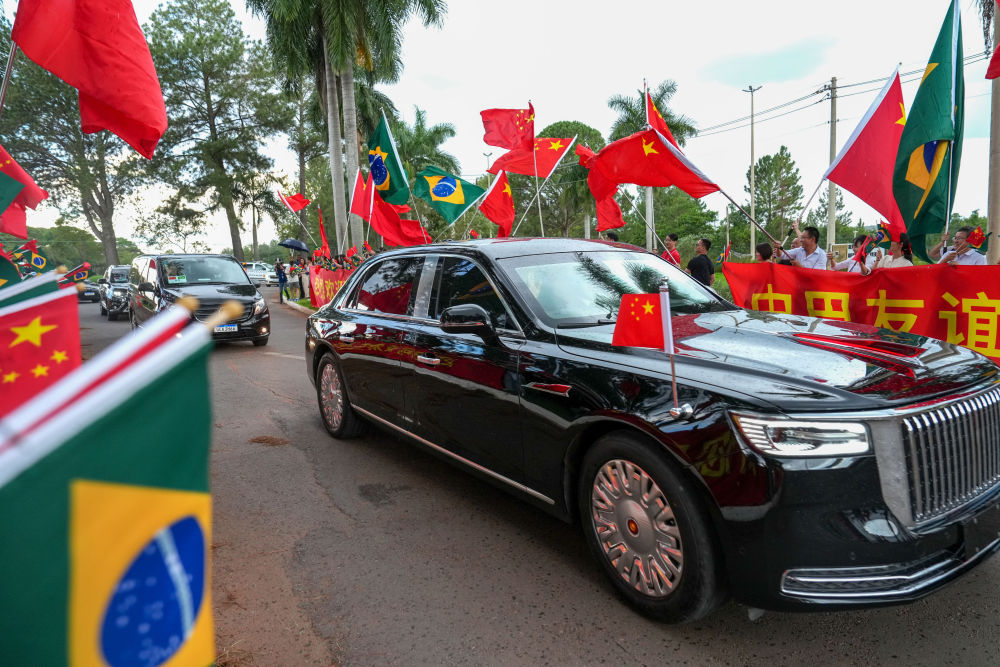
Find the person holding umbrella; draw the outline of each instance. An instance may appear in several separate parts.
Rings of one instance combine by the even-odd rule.
[[[279,303],[283,303],[283,297],[290,299],[290,295],[288,294],[287,283],[287,274],[283,262],[279,258],[274,266],[278,281]]]

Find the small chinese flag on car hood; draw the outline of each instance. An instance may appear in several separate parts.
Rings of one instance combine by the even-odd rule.
[[[612,345],[657,348],[664,349],[664,330],[660,294],[624,294],[621,300],[617,320],[613,334]]]

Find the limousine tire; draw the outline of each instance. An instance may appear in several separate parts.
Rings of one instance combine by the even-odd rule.
[[[346,393],[341,373],[333,356],[327,352],[321,359],[317,368],[316,387],[319,409],[325,428],[335,438],[351,438],[361,435],[365,430],[367,425],[352,408]]]
[[[616,591],[633,607],[652,618],[671,623],[684,623],[702,618],[720,605],[725,599],[721,560],[710,530],[710,519],[685,480],[664,457],[636,436],[626,432],[615,432],[602,436],[586,454],[581,469],[578,499],[582,528],[591,551],[609,576]]]

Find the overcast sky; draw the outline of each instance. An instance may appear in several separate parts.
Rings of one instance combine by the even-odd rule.
[[[451,0],[442,28],[425,28],[416,21],[407,26],[404,37],[402,81],[383,88],[409,123],[413,121],[415,105],[426,111],[429,123],[452,123],[458,134],[443,147],[458,158],[464,175],[477,176],[503,150],[485,145],[479,110],[494,107],[519,107],[534,102],[537,131],[555,121],[576,120],[594,127],[606,137],[615,116],[606,103],[613,94],[635,94],[646,78],[652,85],[669,78],[678,84],[670,109],[694,120],[698,128],[709,128],[750,115],[750,96],[743,88],[763,86],[756,94],[755,150],[757,158],[786,146],[799,167],[806,198],[818,184],[830,160],[830,102],[813,93],[838,77],[837,144],[838,151],[898,63],[904,73],[924,68],[949,4],[948,0],[911,0],[905,3],[874,0],[841,0],[835,4],[786,0],[674,3],[659,1],[608,2],[604,0],[506,0],[502,2]],[[961,0],[965,57],[980,56],[980,61],[966,65],[966,131],[954,211],[965,215],[976,209],[986,211],[990,85],[984,78],[986,61],[977,1]],[[750,159],[750,126],[745,120],[688,141],[684,151],[699,168],[740,202]],[[242,0],[232,2],[249,35],[263,39],[261,24],[247,16]],[[876,223],[877,213],[845,192],[848,208],[867,223]],[[208,241],[214,250],[230,244],[224,221],[218,221]],[[904,99],[909,110],[919,79],[919,74],[904,77]],[[142,0],[134,3],[141,23],[146,21],[157,3]],[[720,212],[727,201],[715,193],[703,201]],[[278,167],[294,177],[291,156],[278,159]],[[769,115],[760,111],[810,96]],[[264,225],[262,240],[273,238],[273,226]]]

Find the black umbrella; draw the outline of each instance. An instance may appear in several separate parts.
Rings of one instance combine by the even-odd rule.
[[[308,248],[305,243],[297,239],[287,239],[277,244],[280,246],[288,248],[294,250],[299,250],[305,252],[309,252]]]

